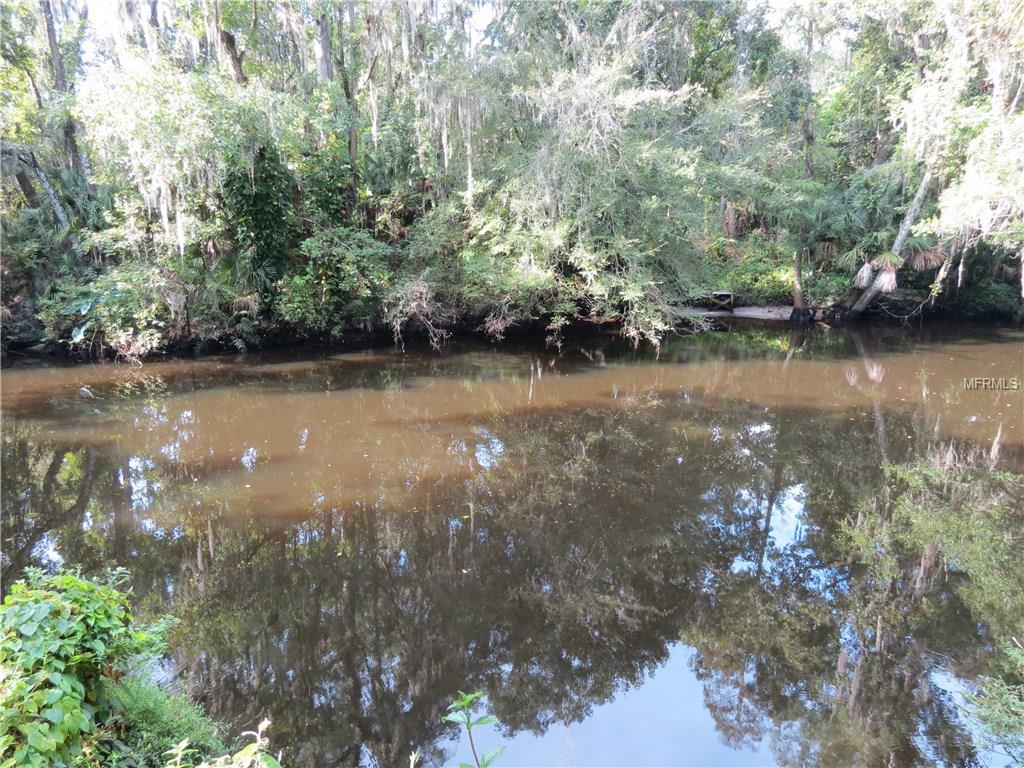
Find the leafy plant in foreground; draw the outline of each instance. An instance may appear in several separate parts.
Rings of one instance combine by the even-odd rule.
[[[224,751],[217,725],[183,696],[171,694],[136,670],[125,676],[130,663],[137,668],[139,659],[162,651],[163,621],[143,631],[134,627],[126,593],[117,588],[128,579],[128,572],[119,568],[99,582],[84,579],[76,572],[61,571],[51,576],[30,568],[24,581],[14,584],[0,611],[0,768],[19,766],[74,766],[78,768],[124,765],[136,768],[160,768],[166,763],[175,768],[281,768],[277,760],[268,753],[267,720],[252,734],[254,741],[232,755],[213,757]]]
[[[459,696],[448,706],[448,713],[441,720],[465,726],[476,766],[476,768],[490,768],[504,751],[504,745],[485,751],[482,756],[478,756],[472,732],[473,728],[477,726],[494,724],[498,722],[493,716],[485,715],[474,719],[473,714],[478,702],[485,695],[480,691],[469,693],[459,691]],[[474,767],[462,762],[459,768],[472,768]]]
[[[168,760],[165,768],[282,768],[277,759],[268,753],[269,741],[265,734],[271,722],[265,718],[259,725],[257,731],[243,734],[255,737],[253,741],[234,754],[219,757],[210,761],[203,760],[199,763],[193,762],[197,757],[197,751],[190,748],[188,740],[183,740],[167,752]]]
[[[101,583],[87,581],[71,571],[48,576],[37,570],[29,570],[25,581],[14,584],[0,611],[0,767],[66,765],[83,752],[82,735],[93,734],[109,709],[107,685],[122,673],[133,656],[155,650],[159,640],[152,634],[134,629],[125,594],[116,588],[128,578],[125,570],[114,571]]]

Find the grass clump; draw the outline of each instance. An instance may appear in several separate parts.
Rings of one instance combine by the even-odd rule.
[[[208,716],[201,707],[191,701],[184,695],[170,692],[142,676],[134,677],[121,680],[111,688],[110,697],[119,715],[121,729],[125,731],[126,756],[130,757],[139,768],[162,768],[168,760],[168,754],[183,740],[187,739],[190,747],[203,756],[221,755],[228,750],[223,740],[223,729]]]

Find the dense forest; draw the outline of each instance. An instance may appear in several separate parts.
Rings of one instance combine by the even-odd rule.
[[[936,310],[1021,319],[1024,282],[1024,4],[1019,0],[942,0],[822,2],[527,0],[295,0],[2,0],[3,334],[5,347],[46,341],[79,354],[137,359],[168,348],[251,348],[271,339],[342,339],[365,333],[426,334],[437,344],[455,329],[477,330],[498,339],[515,327],[542,327],[554,339],[578,321],[616,323],[630,341],[658,343],[671,330],[698,322],[691,311],[714,290],[731,290],[739,303],[791,303],[799,320],[808,306],[903,316]]]

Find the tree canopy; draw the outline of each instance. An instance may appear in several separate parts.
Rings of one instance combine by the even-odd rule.
[[[1024,249],[1024,9],[1015,0],[752,4],[743,0],[361,1],[126,0],[1,0],[2,44],[4,341],[51,339],[84,352],[110,351],[132,359],[174,345],[233,344],[243,349],[274,333],[326,338],[389,327],[397,338],[414,328],[439,341],[452,326],[478,328],[499,339],[513,325],[541,323],[553,335],[579,319],[614,321],[631,340],[659,343],[711,289],[732,289],[742,301],[835,304],[863,311],[882,293],[914,303],[1020,316]]]

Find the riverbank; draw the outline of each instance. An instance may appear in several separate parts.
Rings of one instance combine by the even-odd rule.
[[[138,358],[119,356],[110,349],[73,349],[63,342],[14,343],[0,348],[0,366],[7,368],[18,364],[88,362],[104,359],[135,363],[178,357],[196,357],[255,353],[259,351],[318,350],[356,351],[391,346],[400,349],[407,343],[416,344],[425,341],[441,349],[454,339],[476,339],[499,345],[509,340],[543,338],[554,348],[569,340],[597,333],[625,336],[622,324],[615,318],[586,317],[561,327],[557,334],[552,334],[549,322],[541,320],[510,324],[497,339],[478,323],[458,324],[442,329],[427,329],[411,324],[398,339],[391,328],[381,326],[371,329],[352,329],[339,338],[303,335],[280,327],[267,327],[265,335],[254,336],[248,346],[207,339],[180,339]],[[686,307],[684,323],[665,335],[720,330],[732,323],[804,326],[822,324],[863,328],[898,326],[912,320],[916,324],[945,325],[966,324],[976,327],[1019,328],[1023,319],[1002,313],[990,314],[980,322],[970,315],[945,308],[908,314],[899,312],[908,302],[900,296],[898,301],[887,309],[881,304],[870,314],[857,318],[849,317],[833,305],[810,306],[800,323],[793,320],[793,306],[784,304],[740,305],[727,310],[696,306]]]

